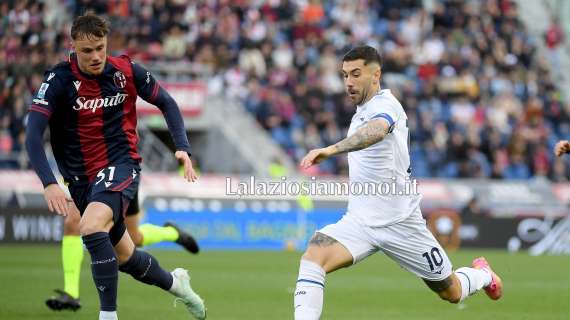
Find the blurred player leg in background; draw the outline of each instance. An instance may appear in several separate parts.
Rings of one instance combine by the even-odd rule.
[[[62,243],[62,262],[64,274],[64,290],[57,289],[54,291],[58,294],[46,300],[47,306],[54,310],[71,310],[75,311],[81,307],[79,296],[80,272],[84,254],[83,245],[79,231],[80,214],[76,206],[70,201],[70,214],[64,219],[64,227]]]
[[[139,216],[140,208],[139,201],[137,192],[134,199],[130,203],[126,213],[126,217],[125,222],[131,238],[137,247],[147,246],[161,242],[174,242],[180,245],[193,254],[197,254],[199,251],[199,247],[195,239],[188,233],[179,228],[178,226],[171,222],[166,223],[164,226],[159,226],[151,224],[147,224],[139,225],[140,215]]]

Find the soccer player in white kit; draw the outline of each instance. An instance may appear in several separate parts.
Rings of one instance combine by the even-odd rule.
[[[397,187],[397,191],[373,195],[349,194],[347,213],[337,222],[317,231],[310,241],[301,261],[294,297],[295,320],[319,320],[322,310],[325,275],[338,269],[355,264],[377,251],[381,251],[404,268],[418,276],[443,299],[453,303],[458,303],[483,288],[491,299],[496,300],[502,296],[502,281],[491,269],[484,257],[473,260],[472,267],[463,267],[453,271],[451,263],[444,250],[427,228],[420,210],[421,195],[417,194],[397,194],[406,191],[405,184],[410,182],[409,131],[407,127],[407,116],[402,106],[389,90],[380,88],[381,55],[371,46],[361,46],[352,49],[343,57],[342,72],[347,93],[356,107],[346,139],[325,148],[312,150],[301,160],[301,167],[307,168],[329,157],[348,152],[349,180],[351,184],[392,183]]]

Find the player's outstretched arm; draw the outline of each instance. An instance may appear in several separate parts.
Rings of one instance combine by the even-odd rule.
[[[160,109],[165,119],[176,148],[175,156],[180,163],[184,166],[184,178],[191,182],[196,180],[197,176],[193,169],[190,157],[190,146],[181,112],[176,102],[165,89],[161,87],[153,76],[144,68],[137,64],[132,64],[135,83],[138,95],[146,101],[154,105]]]
[[[357,132],[332,146],[334,151],[333,155],[348,152],[356,151],[364,149],[378,142],[382,141],[391,128],[385,119],[376,119],[370,121],[364,126],[357,130]]]
[[[561,140],[563,141],[558,142],[555,147],[554,150],[555,155],[557,156],[561,156],[566,153],[570,153],[570,141],[566,140]]]
[[[382,141],[390,129],[390,124],[383,118],[381,119],[375,119],[370,121],[365,125],[357,130],[354,134],[333,145],[324,148],[311,150],[301,161],[300,166],[305,169],[315,164],[317,164],[331,156],[343,153],[360,150],[364,149],[378,142]]]

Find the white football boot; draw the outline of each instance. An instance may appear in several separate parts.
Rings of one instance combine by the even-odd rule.
[[[175,301],[175,302],[179,300],[183,302],[187,308],[190,313],[198,320],[202,320],[206,319],[206,308],[203,301],[200,296],[195,293],[191,287],[190,282],[190,277],[187,270],[181,268],[177,268],[171,272],[173,279],[173,283],[172,287],[169,291],[178,298]]]

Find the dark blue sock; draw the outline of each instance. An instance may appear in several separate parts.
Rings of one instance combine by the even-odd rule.
[[[120,271],[130,274],[135,279],[144,283],[157,286],[165,290],[169,290],[172,286],[173,280],[172,275],[167,271],[161,268],[157,260],[150,254],[144,251],[135,250],[130,259],[119,267]]]
[[[99,295],[101,311],[116,311],[117,292],[118,280],[118,261],[113,247],[109,238],[108,232],[97,232],[83,237],[83,241],[91,256],[91,262],[92,276]]]

